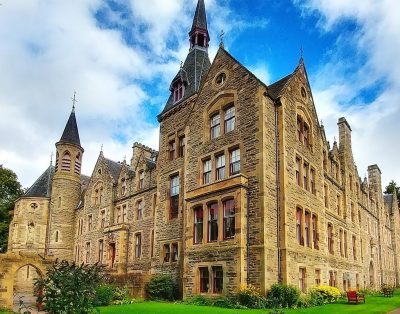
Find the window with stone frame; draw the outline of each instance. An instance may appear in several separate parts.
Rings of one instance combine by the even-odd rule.
[[[321,270],[319,269],[315,269],[315,286],[320,286],[321,282]]]
[[[178,82],[174,83],[173,90],[173,97],[174,103],[179,101],[183,98],[185,89],[184,85],[182,81],[176,81]]]
[[[313,214],[312,215],[312,237],[313,245],[314,249],[319,249],[319,245],[318,240],[319,240],[318,225],[318,220],[317,215]]]
[[[223,154],[216,156],[216,180],[221,180],[225,178],[225,155]]]
[[[141,220],[143,217],[143,201],[141,200],[140,199],[137,203],[137,220]]]
[[[315,169],[311,167],[310,170],[310,192],[315,195],[316,194],[316,190],[315,179],[316,181]]]
[[[327,184],[324,184],[324,202],[325,208],[328,208],[329,206],[329,193]]]
[[[98,262],[99,264],[103,264],[104,247],[104,240],[100,239],[98,242]]]
[[[336,287],[337,279],[337,272],[332,270],[330,271],[329,272],[329,278],[328,285],[332,287]]]
[[[309,164],[306,162],[304,162],[303,167],[303,188],[308,191],[309,189]]]
[[[61,170],[64,171],[70,171],[71,163],[71,157],[69,152],[67,151],[65,152],[64,152],[61,163]]]
[[[336,201],[336,205],[337,215],[341,216],[342,215],[341,206],[341,198],[339,194],[337,194]]]
[[[311,146],[311,130],[309,125],[304,119],[301,115],[297,115],[297,133],[296,131],[297,136],[296,136],[298,141],[304,145],[305,147],[310,148]]]
[[[225,200],[223,203],[224,217],[224,239],[230,239],[234,238],[235,234],[235,203],[234,199],[228,199],[230,200]]]
[[[354,234],[352,237],[352,246],[353,256],[354,260],[357,260],[357,250],[356,241],[356,237]]]
[[[333,227],[331,223],[328,223],[327,228],[327,237],[328,251],[330,254],[334,254],[334,248],[333,231]]]
[[[126,223],[127,221],[127,207],[126,205],[122,205],[122,223]]]
[[[175,159],[176,144],[175,140],[171,140],[169,143],[169,147],[168,152],[169,160],[171,160],[171,161]]]
[[[90,263],[90,252],[91,246],[90,242],[86,242],[86,251],[85,262],[86,264]]]
[[[211,183],[211,179],[212,167],[211,159],[207,159],[203,161],[203,184],[207,184]]]
[[[301,292],[305,293],[306,291],[306,268],[302,267],[300,267],[299,270],[299,288]]]
[[[343,230],[341,229],[339,229],[339,246],[340,256],[343,257],[344,257],[343,242]]]
[[[200,293],[207,293],[209,292],[210,280],[209,271],[208,267],[199,267],[200,287]]]
[[[212,268],[213,286],[213,293],[215,294],[219,294],[223,292],[223,270],[222,266],[213,266]]]
[[[230,176],[240,173],[240,150],[241,149],[237,148],[230,151]]]
[[[347,240],[348,242],[347,237],[347,231],[345,230],[343,234],[344,236],[344,255],[347,259],[348,255],[348,247]]]
[[[88,231],[91,231],[92,229],[93,223],[93,219],[91,218],[93,218],[92,214],[89,214],[88,217]]]
[[[143,189],[144,187],[144,171],[140,171],[139,174],[139,183],[138,187],[139,189]]]
[[[115,223],[117,224],[121,223],[121,207],[119,206],[117,207],[116,208],[116,212]]]
[[[200,207],[196,207],[194,210],[194,244],[199,244],[203,242],[203,209],[200,205]]]
[[[179,202],[180,184],[179,175],[175,175],[170,178],[170,209],[169,218],[172,219],[177,218],[179,213]]]
[[[135,257],[137,258],[141,258],[142,252],[142,240],[141,233],[137,233],[136,235],[135,233]]]
[[[356,214],[354,204],[352,201],[350,205],[351,216],[351,220],[354,224],[356,218]]]
[[[302,208],[298,207],[296,209],[296,235],[297,241],[299,245],[304,245],[303,234],[303,225],[302,218],[303,212]]]
[[[214,139],[220,136],[221,132],[220,119],[220,115],[219,113],[213,115],[210,120],[210,139]]]
[[[297,185],[301,186],[301,158],[297,156],[296,157],[296,181]]]
[[[208,206],[209,217],[208,218],[208,242],[213,242],[218,241],[218,205],[217,203],[213,203]]]
[[[185,155],[185,150],[186,142],[185,135],[183,135],[179,137],[179,148],[178,157],[184,157]]]
[[[169,245],[168,243],[163,245],[163,261],[166,262],[170,262],[170,254],[171,256],[170,247],[170,243]]]
[[[305,213],[305,225],[304,230],[305,240],[305,244],[307,247],[311,247],[310,229],[311,218],[311,214],[307,211]]]
[[[121,196],[124,196],[126,193],[126,180],[125,178],[121,178]]]
[[[173,262],[177,262],[178,260],[179,253],[178,248],[178,243],[172,243],[171,248],[172,246],[172,250],[171,261]]]
[[[235,107],[232,105],[225,110],[224,115],[225,124],[224,125],[224,132],[227,133],[233,131],[235,127]]]

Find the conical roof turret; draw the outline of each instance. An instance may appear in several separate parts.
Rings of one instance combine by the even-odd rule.
[[[75,111],[74,108],[73,108],[66,125],[60,140],[59,143],[66,143],[81,146],[80,141],[79,133],[75,115]]]
[[[208,29],[207,24],[207,20],[205,6],[204,0],[199,0],[197,4],[192,26],[190,33],[194,32],[197,29],[201,29],[206,30]]]

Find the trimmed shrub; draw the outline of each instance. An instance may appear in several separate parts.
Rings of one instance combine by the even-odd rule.
[[[146,286],[146,291],[147,295],[150,300],[162,300],[173,301],[178,299],[178,285],[171,275],[165,275],[159,274],[161,275],[154,275]]]
[[[327,286],[322,285],[322,286],[315,287],[311,289],[310,293],[313,297],[314,302],[317,303],[314,305],[318,305],[337,302],[341,297],[341,293],[339,289],[335,287]]]
[[[104,306],[111,305],[113,300],[114,300],[115,290],[114,286],[107,284],[102,284],[96,288],[94,303],[94,306]]]
[[[236,295],[237,300],[239,304],[246,307],[247,308],[260,309],[265,308],[266,304],[266,300],[265,298],[261,293],[259,289],[251,285],[245,286],[247,285],[242,285]]]
[[[297,306],[300,296],[300,292],[298,288],[291,285],[273,284],[267,295],[267,306],[271,308],[292,308]]]

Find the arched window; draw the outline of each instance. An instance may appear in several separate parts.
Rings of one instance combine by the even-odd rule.
[[[71,161],[70,153],[68,152],[69,151],[65,152],[62,158],[61,170],[64,171],[70,171]]]
[[[75,164],[74,170],[75,174],[79,175],[81,170],[81,154],[79,153],[76,155]]]

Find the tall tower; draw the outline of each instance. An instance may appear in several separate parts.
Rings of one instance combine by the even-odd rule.
[[[47,254],[61,259],[72,260],[73,256],[74,230],[75,224],[75,211],[80,200],[81,192],[81,180],[80,182],[82,157],[84,150],[80,144],[80,139],[75,114],[75,108],[73,107],[61,138],[56,144],[56,162],[55,171],[52,184],[52,190],[50,206],[49,225],[49,231],[47,241]]]

